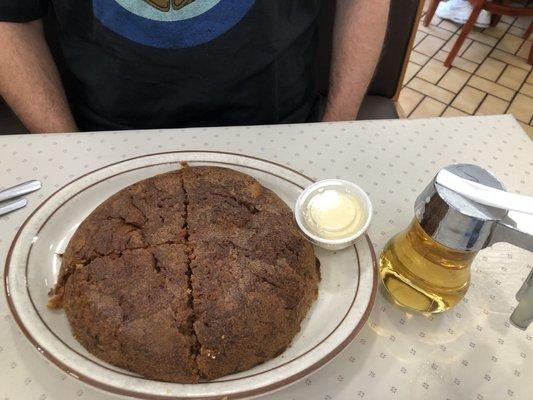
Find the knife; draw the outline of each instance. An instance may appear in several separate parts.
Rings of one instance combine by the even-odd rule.
[[[4,190],[0,191],[0,202],[13,199],[38,190],[42,187],[41,182],[36,180],[31,180],[26,182],[12,187]]]
[[[27,204],[27,200],[25,199],[19,199],[21,200],[16,200],[12,201],[2,204],[0,204],[0,216],[4,215],[17,210],[26,206]]]

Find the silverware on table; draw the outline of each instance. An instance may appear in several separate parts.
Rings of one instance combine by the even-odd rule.
[[[0,191],[0,202],[10,200],[24,195],[35,191],[40,189],[42,186],[40,182],[36,180],[31,180],[4,190]]]
[[[31,180],[4,190],[0,191],[0,216],[17,210],[26,206],[27,204],[27,199],[12,200],[27,194],[28,194],[40,189],[42,187],[41,182],[36,180]]]
[[[19,200],[15,200],[0,204],[0,216],[15,211],[24,207],[28,204],[26,199],[21,199]]]

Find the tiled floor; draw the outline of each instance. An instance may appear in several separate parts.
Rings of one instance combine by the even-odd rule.
[[[443,63],[460,31],[461,26],[435,16],[431,25],[427,28],[420,23],[404,81],[404,86],[400,94],[399,102],[404,114],[410,118],[445,116],[503,114],[513,113],[533,140],[533,67],[526,62],[532,42],[532,36],[527,41],[522,38],[531,19],[504,17],[497,26],[481,30],[476,28],[468,37],[450,69],[444,67]]]

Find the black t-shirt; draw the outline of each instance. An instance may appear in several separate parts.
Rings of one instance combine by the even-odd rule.
[[[252,124],[302,122],[315,118],[317,96],[314,64],[316,41],[316,21],[321,0],[15,0],[0,0],[0,21],[30,21],[43,17],[52,5],[61,29],[60,40],[69,76],[68,97],[80,128],[85,130]]]

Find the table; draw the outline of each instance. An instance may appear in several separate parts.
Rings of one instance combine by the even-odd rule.
[[[492,170],[511,191],[533,195],[533,143],[510,115],[440,119],[352,122],[345,123],[153,131],[40,135],[0,136],[0,185],[8,186],[35,178],[43,180],[43,190],[28,196],[29,204],[24,210],[0,218],[0,263],[4,261],[9,246],[18,228],[36,206],[59,187],[85,173],[111,163],[139,155],[172,150],[221,150],[247,154],[282,163],[317,179],[334,177],[352,180],[365,188],[373,200],[375,213],[370,235],[377,253],[393,234],[407,226],[413,215],[413,201],[441,166],[457,162],[472,162]],[[449,312],[428,318],[392,306],[380,292],[368,322],[356,339],[327,366],[290,387],[262,399],[328,400],[429,398],[434,399],[531,399],[533,360],[533,327],[525,332],[510,326],[508,318],[515,303],[514,294],[533,266],[533,255],[509,245],[501,244],[481,253],[473,265],[472,285],[463,302]],[[62,373],[37,353],[20,333],[7,308],[4,293],[0,299],[0,399],[72,400],[79,399],[103,400],[117,397],[99,392]]]

